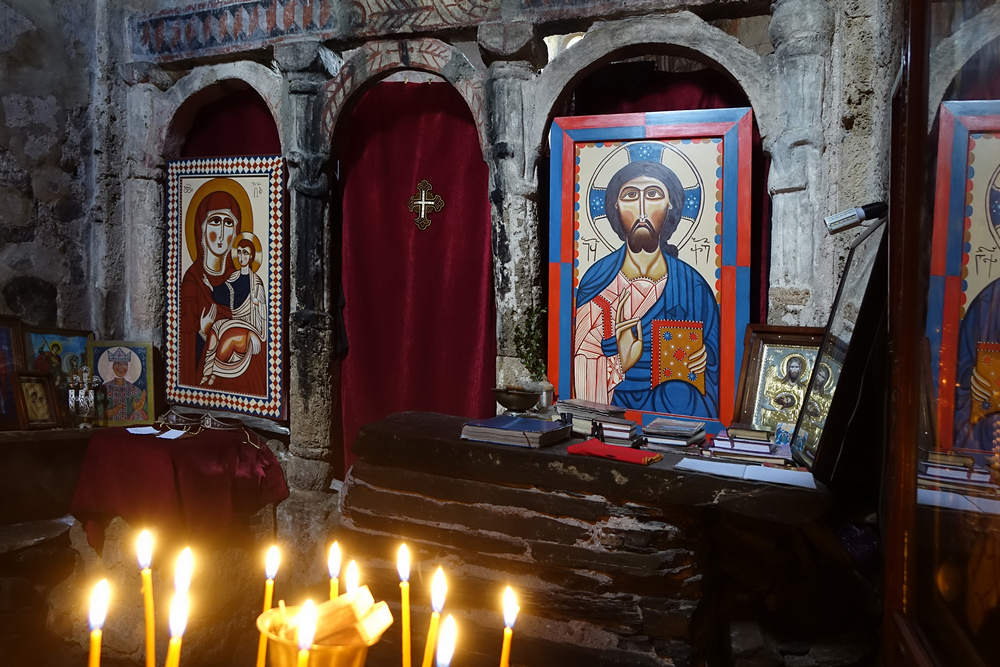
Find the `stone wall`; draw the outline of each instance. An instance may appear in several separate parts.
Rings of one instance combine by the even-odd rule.
[[[95,179],[93,98],[94,72],[97,56],[97,34],[94,12],[90,1],[64,2],[52,5],[24,0],[0,3],[0,170],[0,313],[17,315],[30,324],[90,329],[93,317],[91,284],[91,238]]]
[[[868,664],[877,645],[879,608],[870,568],[858,567],[829,522],[828,493],[675,471],[680,454],[666,453],[663,461],[646,466],[567,454],[565,444],[538,450],[459,441],[463,419],[427,413],[399,413],[362,428],[354,451],[362,457],[345,480],[339,541],[346,558],[356,559],[364,582],[399,615],[399,592],[395,556],[405,541],[412,557],[413,655],[422,655],[433,572],[441,566],[449,582],[444,614],[454,614],[460,626],[462,665],[496,665],[503,624],[501,598],[506,585],[517,591],[519,610],[511,659],[517,665],[587,664],[597,667],[717,664],[842,666]],[[370,666],[399,664],[400,628],[395,623],[369,653]]]

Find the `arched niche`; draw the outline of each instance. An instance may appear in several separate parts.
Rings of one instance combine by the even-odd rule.
[[[288,98],[282,77],[270,69],[256,63],[240,62],[196,68],[163,92],[150,85],[136,85],[128,90],[129,134],[127,147],[128,171],[123,184],[123,206],[126,223],[121,228],[109,227],[102,242],[110,248],[118,248],[126,258],[124,272],[110,271],[101,287],[111,293],[124,295],[129,324],[128,335],[162,344],[166,295],[164,275],[166,213],[163,176],[168,161],[182,157],[185,142],[199,110],[237,91],[252,91],[262,99],[277,130],[282,152],[292,143],[288,138],[290,125],[280,121],[288,116]]]
[[[124,272],[109,272],[102,289],[125,295],[131,337],[162,343],[165,338],[163,314],[166,308],[165,259],[166,217],[163,175],[168,161],[182,157],[186,140],[200,110],[234,93],[253,93],[262,99],[280,140],[279,153],[289,146],[288,127],[278,120],[287,117],[288,98],[281,75],[257,63],[241,62],[196,68],[163,92],[150,85],[136,85],[128,90],[129,121],[128,170],[123,185],[124,226],[107,228],[102,242],[109,247],[120,247],[126,258]]]
[[[930,68],[928,98],[928,130],[934,125],[940,103],[945,99],[948,90],[964,67],[985,48],[1000,38],[1000,4],[994,3],[963,22],[955,32],[942,40],[931,52],[929,58]]]
[[[402,341],[393,341],[383,312],[390,303],[389,312],[405,312],[406,307],[391,296],[408,291],[403,285],[422,285],[405,302],[423,304],[423,294],[452,294],[457,281],[464,285],[492,285],[491,239],[488,194],[481,74],[476,74],[473,88],[453,76],[455,67],[441,61],[400,60],[355,78],[350,70],[364,60],[349,59],[327,90],[337,92],[328,98],[323,118],[336,171],[330,199],[331,263],[337,295],[347,316],[334,328],[347,337],[348,346],[338,346],[338,363],[332,365],[332,447],[345,444],[344,458],[335,462],[335,474],[341,478],[355,459],[349,448],[360,426],[359,415],[370,421],[383,406],[391,405],[393,411],[416,408],[411,374],[403,374],[390,392],[367,384],[366,378],[392,376],[391,368],[419,367],[421,359],[406,359],[374,373],[380,362],[399,357]],[[414,191],[399,192],[399,183],[411,188],[424,176],[406,171],[415,165],[425,165],[429,152],[460,154],[462,178],[475,184],[461,189],[462,198],[437,176],[425,176],[434,187],[428,198],[444,193],[446,204],[428,215],[432,223],[418,229],[405,220],[407,199]],[[462,208],[473,215],[451,218],[451,222],[474,223],[474,227],[462,227],[464,243],[476,239],[475,250],[439,258],[450,268],[430,275],[419,268],[427,263],[390,254],[401,249],[424,248],[419,257],[436,256],[434,251],[414,239],[423,233],[432,238],[442,230],[440,218]],[[490,364],[496,356],[493,349],[474,359],[469,347],[480,347],[471,341],[491,340],[496,327],[488,326],[445,344],[446,336],[431,336],[449,349],[427,348],[428,340],[416,334],[408,343],[421,340],[422,358],[437,358],[445,369],[457,359]],[[432,401],[436,411],[475,415],[468,405],[455,406],[450,388],[473,382],[478,375],[466,366],[447,371],[457,379],[448,382],[448,391],[431,380],[432,373],[419,373],[428,380],[420,401]],[[358,224],[363,218],[357,202],[366,197],[362,183],[379,180],[387,173],[392,174],[374,199],[402,203],[404,208],[374,216],[370,224]],[[399,243],[390,243],[374,254],[393,256],[397,259],[378,270],[378,259],[367,253],[392,232],[379,224],[388,219],[398,219],[407,229]],[[412,138],[417,145],[460,116],[461,132],[437,136],[433,149],[412,151],[399,148]],[[425,104],[449,110],[433,127],[419,124]],[[395,153],[389,158],[380,138],[396,136]],[[488,305],[485,298],[469,299],[462,311]],[[360,297],[381,294],[367,309],[359,309]],[[406,321],[415,321],[431,310],[416,307]],[[428,318],[421,330],[433,330],[444,318]],[[354,169],[375,157],[383,161],[375,170],[369,161],[363,172]],[[447,54],[467,64],[464,54],[448,47]],[[395,275],[391,289],[377,276]],[[486,391],[470,390],[465,396],[490,397]],[[469,316],[464,321],[490,321],[492,312],[480,318]],[[408,72],[423,83],[403,83]],[[443,278],[459,274],[469,278],[468,282]],[[397,57],[399,44],[390,45],[398,50],[382,56]],[[382,232],[362,240],[374,228]],[[411,56],[429,51],[408,49]],[[409,128],[402,136],[398,133],[401,124]]]
[[[286,112],[289,106],[287,94],[282,77],[273,71],[259,64],[247,62],[200,67],[193,70],[165,92],[158,101],[157,115],[166,119],[156,137],[154,154],[160,156],[163,161],[180,157],[197,115],[200,110],[233,94],[251,90],[261,97],[270,111],[283,152],[287,152],[293,143],[290,139],[289,128],[281,119],[290,117]]]
[[[754,107],[754,124],[761,136],[765,134],[764,126],[774,126],[773,113],[758,109],[769,106],[765,101],[766,79],[761,58],[738,43],[736,39],[691,14],[682,14],[639,21],[629,20],[595,26],[570,47],[561,52],[535,81],[536,103],[531,140],[541,142],[535,146],[526,137],[526,152],[535,151],[536,161],[527,160],[526,171],[534,165],[543,171],[535,175],[541,186],[538,193],[541,212],[548,209],[550,194],[546,166],[540,164],[552,119],[568,110],[570,97],[574,96],[574,110],[568,115],[582,115],[691,108],[682,104],[675,107],[669,104],[654,108],[632,108],[627,111],[605,111],[619,107],[614,101],[624,99],[620,90],[608,93],[612,103],[597,110],[581,110],[579,93],[586,88],[592,93],[637,83],[628,73],[653,62],[625,62],[631,59],[661,55],[681,56],[703,65],[705,72],[674,74],[673,79],[699,80],[704,90],[719,90],[714,106]],[[760,142],[755,142],[752,193],[753,244],[751,313],[754,321],[763,319],[768,310],[767,297],[770,238],[770,201],[766,191],[768,161],[765,157]],[[548,237],[543,234],[539,239],[546,256]],[[594,80],[603,76],[604,80],[597,86]],[[593,103],[595,95],[586,96]],[[618,74],[608,75],[614,69]]]
[[[333,144],[337,124],[345,109],[359,94],[378,81],[395,72],[403,70],[418,70],[438,75],[455,87],[468,105],[475,122],[484,156],[487,154],[488,141],[486,129],[486,116],[484,78],[461,51],[451,45],[436,39],[420,39],[401,41],[379,41],[366,43],[345,62],[335,77],[327,82],[320,126],[322,134],[320,145],[329,146]]]
[[[596,24],[578,41],[554,58],[535,81],[534,111],[525,129],[526,178],[535,167],[542,154],[551,120],[561,103],[580,81],[608,61],[642,54],[661,53],[665,51],[699,60],[731,76],[743,90],[755,111],[762,137],[768,136],[774,130],[768,82],[760,56],[739,44],[737,39],[688,12],[679,12],[668,16],[647,17]]]

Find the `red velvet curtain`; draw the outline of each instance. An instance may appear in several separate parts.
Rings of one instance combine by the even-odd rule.
[[[343,129],[340,165],[343,188],[342,275],[347,352],[343,362],[341,390],[346,471],[355,459],[350,450],[360,426],[398,411],[419,410],[473,417],[492,415],[496,407],[489,388],[495,385],[496,334],[491,261],[491,227],[487,173],[473,119],[465,101],[449,83],[381,83],[374,86],[360,99]],[[442,211],[429,213],[430,226],[420,231],[406,205],[424,179],[433,186],[429,196],[440,195],[445,202]]]
[[[200,157],[222,157],[260,155],[278,155],[282,152],[280,140],[275,122],[265,101],[253,90],[240,90],[232,93],[207,105],[198,111],[185,142],[181,157],[187,158]]]
[[[571,116],[742,107],[750,106],[747,97],[737,84],[720,72],[706,68],[694,72],[676,73],[658,71],[651,61],[612,64],[589,76],[573,92]],[[751,259],[751,322],[766,322],[770,237],[770,199],[766,191],[766,176],[770,164],[763,154],[759,132],[755,119],[752,132],[751,241],[753,255]]]

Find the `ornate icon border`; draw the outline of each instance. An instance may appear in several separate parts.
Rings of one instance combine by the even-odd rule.
[[[984,203],[975,198],[973,156],[976,140],[984,134],[1000,135],[1000,103],[993,101],[951,101],[941,103],[940,110],[930,274],[928,298],[927,335],[930,345],[932,378],[937,395],[938,447],[947,451],[953,447],[958,366],[959,330],[967,308],[975,294],[969,295],[970,261],[974,262],[971,240],[973,216],[982,217]],[[986,168],[980,163],[978,170]]]
[[[571,398],[572,339],[578,279],[574,277],[577,257],[574,218],[575,206],[587,203],[584,196],[575,191],[574,181],[576,148],[580,144],[596,142],[627,142],[648,140],[709,139],[722,144],[720,174],[722,200],[714,210],[706,203],[705,213],[716,212],[716,243],[719,248],[719,261],[713,286],[719,296],[721,317],[720,340],[719,416],[705,425],[712,432],[731,422],[743,348],[744,332],[749,321],[750,299],[750,211],[752,110],[748,108],[715,109],[554,118],[550,132],[550,199],[548,374],[560,397]],[[644,423],[655,417],[654,413],[630,411],[630,418]]]
[[[285,317],[284,275],[285,271],[284,218],[284,160],[280,155],[224,158],[201,158],[173,161],[168,164],[168,224],[166,274],[166,339],[165,358],[168,402],[185,405],[226,410],[281,420],[287,419],[287,402],[284,378],[285,341],[283,336]],[[263,397],[195,387],[180,384],[179,336],[180,324],[180,291],[183,274],[182,261],[185,241],[184,214],[182,207],[182,181],[187,178],[221,178],[254,175],[265,176],[270,189],[266,194],[268,215],[266,242],[261,239],[269,260],[269,269],[266,281],[268,299],[267,382],[267,394]]]

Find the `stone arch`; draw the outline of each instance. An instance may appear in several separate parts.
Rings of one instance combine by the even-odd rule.
[[[929,59],[930,69],[928,103],[928,132],[933,125],[940,104],[949,85],[961,69],[979,50],[995,39],[1000,38],[1000,4],[992,4],[964,22],[953,34],[941,41],[932,51]]]
[[[366,43],[347,60],[334,78],[327,83],[320,127],[323,134],[320,145],[331,146],[336,125],[348,99],[367,85],[397,70],[416,69],[439,75],[456,88],[466,102],[474,119],[484,159],[487,154],[488,141],[487,137],[484,75],[476,70],[463,53],[451,45],[436,39],[431,38],[402,41],[381,41]]]
[[[127,217],[136,223],[124,226],[124,232],[109,227],[104,243],[129,255],[124,275],[120,276],[117,271],[108,272],[104,289],[125,294],[125,306],[131,313],[131,335],[164,343],[163,321],[166,293],[163,280],[166,236],[162,225],[166,217],[163,176],[167,160],[179,157],[197,109],[223,96],[234,85],[251,88],[262,97],[275,121],[283,151],[287,152],[291,145],[290,122],[282,123],[279,119],[290,118],[288,97],[282,76],[260,64],[244,62],[195,68],[163,92],[150,85],[135,85],[128,90],[129,134],[137,138],[127,146],[128,172],[123,183],[123,199]]]
[[[715,63],[735,79],[750,100],[762,138],[773,132],[776,115],[771,113],[770,88],[760,56],[740,44],[736,38],[705,22],[693,13],[683,11],[667,15],[625,19],[618,21],[595,24],[580,40],[554,58],[535,81],[536,101],[534,113],[525,136],[526,178],[530,178],[542,151],[551,114],[557,102],[573,84],[579,81],[610,55],[627,47],[669,45]]]
[[[277,128],[283,152],[287,154],[295,144],[290,128],[282,123],[281,118],[290,118],[290,114],[285,112],[290,106],[283,78],[271,69],[253,62],[241,62],[195,68],[164,93],[157,103],[157,116],[166,120],[158,125],[158,134],[151,139],[155,142],[147,154],[159,156],[160,160],[178,155],[190,127],[191,117],[182,116],[179,112],[194,101],[198,108],[221,97],[227,92],[225,84],[231,82],[248,86],[260,95],[267,105]]]

